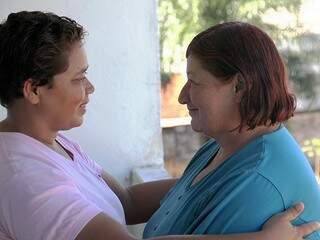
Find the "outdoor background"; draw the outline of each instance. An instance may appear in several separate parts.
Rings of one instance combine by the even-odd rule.
[[[163,140],[165,167],[172,176],[179,176],[192,157],[195,152],[207,138],[192,131],[189,118],[185,106],[179,105],[177,100],[180,90],[186,81],[185,72],[185,50],[188,44],[197,33],[215,24],[226,21],[244,21],[257,25],[269,34],[275,42],[288,68],[290,86],[297,97],[297,109],[294,117],[285,124],[294,136],[309,159],[317,177],[319,179],[320,145],[320,25],[320,0],[240,0],[236,1],[230,0],[158,0],[158,14],[160,41],[161,89],[161,121]]]

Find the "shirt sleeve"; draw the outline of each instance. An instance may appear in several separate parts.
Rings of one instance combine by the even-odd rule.
[[[74,239],[86,224],[102,210],[84,197],[70,179],[56,169],[46,170],[46,175],[38,174],[36,170],[13,176],[5,185],[1,198],[1,221],[7,234],[14,239],[35,240],[39,240],[44,239],[48,240],[65,239]]]
[[[233,176],[223,184],[223,187],[217,192],[213,196],[209,194],[202,203],[205,207],[200,207],[201,211],[191,227],[196,234],[226,234],[257,231],[260,230],[264,222],[274,214],[284,210],[284,203],[281,195],[272,183],[258,173],[247,172],[237,176]]]

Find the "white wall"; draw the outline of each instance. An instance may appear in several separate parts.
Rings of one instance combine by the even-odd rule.
[[[1,0],[0,7],[0,18],[4,19],[9,13],[24,10],[34,10],[51,11],[59,15],[66,15],[76,20],[86,28],[89,33],[86,42],[86,46],[90,68],[88,76],[95,86],[96,90],[91,98],[84,124],[79,128],[71,130],[68,134],[75,140],[79,142],[83,149],[87,150],[90,156],[98,162],[110,173],[123,182],[128,183],[130,171],[133,167],[157,164],[161,165],[163,160],[161,133],[159,115],[159,90],[160,86],[159,73],[156,0],[34,0]],[[0,119],[5,118],[5,110],[0,108]]]

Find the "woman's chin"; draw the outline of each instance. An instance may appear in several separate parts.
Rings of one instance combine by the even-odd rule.
[[[196,132],[202,132],[202,128],[200,124],[196,121],[192,119],[191,121],[191,125],[192,129]]]
[[[73,123],[68,124],[68,126],[66,126],[62,129],[60,130],[67,130],[81,126],[83,122],[83,117],[77,117],[77,119],[75,119],[71,122]]]

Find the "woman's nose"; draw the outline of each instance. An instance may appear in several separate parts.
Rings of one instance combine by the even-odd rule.
[[[187,104],[189,97],[189,88],[190,84],[187,82],[183,87],[180,92],[178,99],[178,102],[181,104]]]
[[[88,94],[92,94],[95,90],[95,89],[92,83],[87,79],[86,84],[86,91]]]

